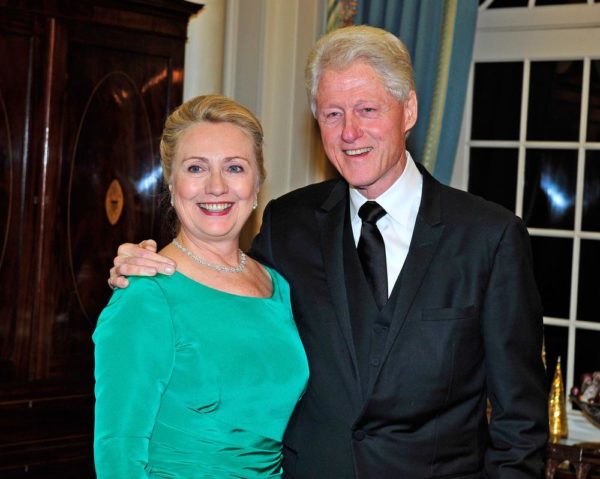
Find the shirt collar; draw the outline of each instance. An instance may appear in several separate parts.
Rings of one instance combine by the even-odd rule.
[[[410,226],[411,208],[416,198],[420,201],[421,194],[422,176],[415,164],[410,153],[406,150],[406,165],[400,177],[383,193],[378,197],[372,200],[380,204],[386,211],[389,216],[395,221],[404,226]],[[353,222],[357,219],[360,207],[368,200],[355,188],[350,186],[350,217]]]

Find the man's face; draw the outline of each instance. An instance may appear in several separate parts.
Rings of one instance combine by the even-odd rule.
[[[376,198],[388,189],[402,173],[406,164],[405,147],[405,133],[414,126],[417,116],[417,102],[415,92],[411,91],[409,97],[403,102],[399,102],[388,92],[376,71],[366,63],[356,62],[345,70],[325,70],[321,75],[316,96],[317,118],[325,151],[330,161],[349,184],[355,187],[367,198]]]

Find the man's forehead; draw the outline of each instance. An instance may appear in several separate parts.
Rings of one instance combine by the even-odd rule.
[[[358,106],[363,103],[394,104],[405,104],[397,99],[384,84],[371,81],[366,81],[362,78],[354,84],[346,84],[336,83],[334,79],[332,83],[320,82],[316,92],[316,102],[318,106],[322,107],[333,106],[330,104],[340,104]]]

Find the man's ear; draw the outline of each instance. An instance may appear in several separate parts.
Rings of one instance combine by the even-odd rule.
[[[407,98],[404,102],[404,120],[405,134],[415,126],[418,116],[418,105],[416,93],[414,90],[411,90]]]

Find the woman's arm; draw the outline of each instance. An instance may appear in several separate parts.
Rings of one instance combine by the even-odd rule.
[[[131,479],[148,477],[148,447],[162,395],[170,378],[174,357],[174,337],[169,307],[162,291],[154,279],[138,278],[125,290],[117,290],[100,316],[93,337],[95,348],[96,407],[95,411],[94,453],[96,470],[98,479]]]

